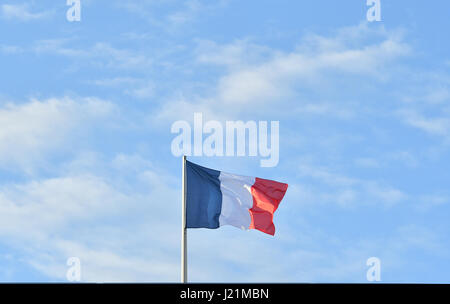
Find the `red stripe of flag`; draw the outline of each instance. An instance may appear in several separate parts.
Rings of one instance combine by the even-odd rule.
[[[288,188],[288,184],[278,182],[259,178],[255,178],[255,182],[251,189],[251,193],[253,197],[253,205],[250,210],[251,220],[250,229],[256,229],[268,234],[273,235],[275,234],[275,227],[273,221],[273,216],[285,194]]]

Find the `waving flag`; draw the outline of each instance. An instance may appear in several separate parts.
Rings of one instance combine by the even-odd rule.
[[[265,179],[238,175],[223,172],[203,167],[186,160],[186,228],[206,228],[215,229],[224,225],[231,225],[243,229],[256,229],[271,235],[275,235],[275,227],[273,221],[274,213],[277,209],[288,188],[287,184]]]

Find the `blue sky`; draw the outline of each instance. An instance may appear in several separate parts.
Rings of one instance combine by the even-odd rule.
[[[181,160],[172,155],[170,126],[177,120],[192,121],[194,112],[202,112],[205,120],[280,121],[280,163],[274,168],[260,168],[260,157],[193,157],[189,160],[218,170],[288,182],[289,189],[275,216],[276,236],[228,227],[212,230],[201,229],[188,231],[189,261],[189,280],[205,282],[366,282],[367,258],[380,258],[382,282],[450,282],[449,202],[450,94],[450,45],[448,37],[450,4],[446,1],[382,1],[382,22],[366,22],[367,1],[300,1],[174,0],[96,1],[82,0],[81,22],[67,22],[65,1],[0,1],[0,282],[66,282],[67,258],[74,256],[81,259],[82,281],[179,282]]]

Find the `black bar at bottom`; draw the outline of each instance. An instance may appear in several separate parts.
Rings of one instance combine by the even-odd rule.
[[[364,302],[368,300],[377,300],[384,301],[392,299],[392,293],[403,299],[416,299],[420,297],[441,296],[446,300],[450,290],[450,285],[444,284],[330,284],[226,284],[91,284],[75,283],[47,284],[0,284],[0,293],[4,296],[11,296],[15,301],[24,296],[35,298],[83,301],[100,300],[130,301],[132,299],[138,299],[142,302],[149,303],[177,303],[182,304],[201,303],[222,304],[233,303],[292,303],[303,302],[308,303],[328,299],[358,300]]]

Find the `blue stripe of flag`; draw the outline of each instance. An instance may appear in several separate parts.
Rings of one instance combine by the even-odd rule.
[[[187,180],[186,199],[186,228],[206,228],[215,229],[219,227],[219,218],[222,207],[222,194],[220,188],[219,171],[203,167],[188,161],[186,161],[186,176]]]

